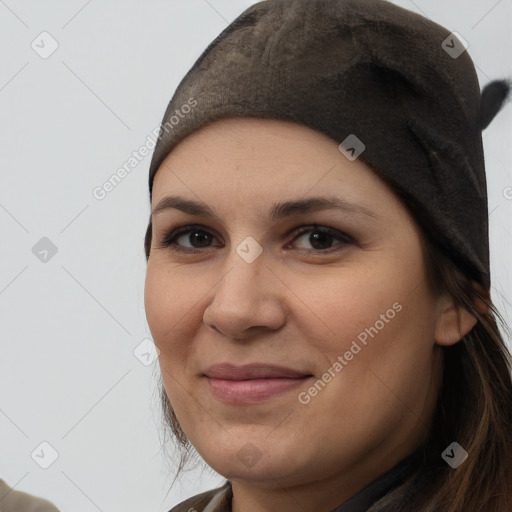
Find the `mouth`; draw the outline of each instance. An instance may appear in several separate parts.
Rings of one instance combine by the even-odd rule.
[[[253,364],[241,366],[235,366],[228,363],[223,363],[209,367],[203,375],[206,379],[214,396],[224,402],[231,403],[258,403],[294,389],[300,386],[314,376],[310,373],[286,367],[264,364]]]

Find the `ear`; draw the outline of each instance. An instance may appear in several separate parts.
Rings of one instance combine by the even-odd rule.
[[[450,346],[460,341],[474,326],[477,322],[476,318],[464,308],[455,306],[451,297],[442,296],[440,306],[440,313],[438,317],[435,329],[434,337],[437,344],[443,346]]]

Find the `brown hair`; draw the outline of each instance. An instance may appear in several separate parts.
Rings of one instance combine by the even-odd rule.
[[[482,294],[474,284],[476,277],[463,261],[455,263],[447,255],[446,242],[439,238],[439,232],[433,228],[425,211],[406,193],[397,186],[385,180],[405,205],[420,229],[428,284],[435,293],[447,292],[458,306],[463,307],[477,319],[475,326],[455,345],[440,348],[443,352],[443,376],[428,438],[421,450],[422,462],[403,483],[372,506],[368,512],[511,512],[512,506],[512,358],[496,321],[510,334],[502,317],[488,296]],[[160,393],[164,430],[174,438],[180,454],[179,464],[171,487],[194,451],[180,425],[160,379]],[[454,440],[468,452],[468,457],[457,469],[453,469],[442,459],[441,454]],[[149,259],[153,226],[150,220],[145,237],[146,260]],[[481,300],[488,308],[487,313],[479,313],[474,300]]]

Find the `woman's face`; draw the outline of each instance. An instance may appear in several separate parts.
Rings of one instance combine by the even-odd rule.
[[[246,118],[221,120],[188,136],[169,154],[156,175],[153,188],[152,242],[145,285],[145,307],[150,330],[160,352],[159,361],[165,390],[184,432],[207,463],[224,477],[268,487],[301,484],[315,480],[335,478],[348,470],[354,478],[382,473],[414,450],[426,434],[439,380],[439,348],[435,341],[435,328],[442,311],[440,301],[428,291],[419,234],[409,214],[388,187],[361,160],[349,161],[333,140],[302,125],[278,121]],[[208,370],[214,365],[276,365],[296,371],[295,379],[257,368],[252,372],[231,367],[226,375]],[[312,198],[339,200],[341,205],[327,208],[311,202]],[[181,198],[166,208],[157,208],[168,195]],[[175,228],[190,226],[165,246]],[[179,207],[187,202],[201,203],[201,213],[197,207]]]

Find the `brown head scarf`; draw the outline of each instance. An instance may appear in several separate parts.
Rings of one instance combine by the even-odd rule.
[[[164,159],[180,140],[207,123],[226,117],[258,117],[282,119],[304,124],[329,136],[340,145],[340,151],[349,159],[360,158],[387,182],[394,184],[429,218],[442,248],[462,271],[488,289],[490,284],[487,193],[481,132],[501,108],[510,90],[509,81],[493,81],[481,93],[474,65],[463,42],[448,30],[422,16],[383,0],[267,0],[251,6],[229,25],[206,49],[180,83],[164,115],[159,139],[152,158],[149,176],[150,198],[154,176]]]

